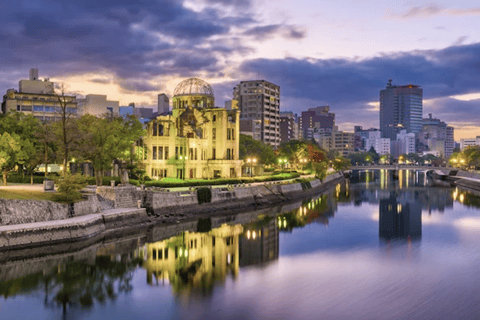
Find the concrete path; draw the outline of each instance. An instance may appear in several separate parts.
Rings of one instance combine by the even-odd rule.
[[[4,186],[0,185],[0,189],[11,190],[16,190],[35,191],[43,191],[44,189],[43,184],[13,184],[13,183],[6,186]]]

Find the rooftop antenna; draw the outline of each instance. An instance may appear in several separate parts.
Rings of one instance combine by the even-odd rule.
[[[390,79],[389,78],[387,85],[387,87],[392,87],[392,81],[394,80]]]

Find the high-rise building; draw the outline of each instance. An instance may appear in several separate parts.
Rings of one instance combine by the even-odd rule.
[[[295,115],[291,112],[280,112],[280,137],[281,141],[279,142],[283,143],[287,142],[291,140],[296,140],[295,137]]]
[[[162,114],[167,113],[170,111],[169,103],[169,99],[167,95],[163,93],[158,95],[158,114]]]
[[[392,80],[390,79],[386,88],[380,91],[380,128],[383,138],[388,138],[394,141],[401,130],[406,130],[407,133],[414,133],[416,136],[422,129],[422,123],[423,109],[422,102],[423,90],[417,85],[410,84],[402,86],[392,85]]]
[[[326,135],[330,135],[335,125],[335,114],[330,112],[330,108],[327,104],[327,106],[323,106],[314,108],[309,108],[308,111],[303,111],[300,122],[300,128],[302,132],[303,136],[306,140],[310,140],[313,138],[313,134],[316,130],[314,129],[323,129]]]
[[[448,125],[444,122],[438,119],[432,117],[432,114],[429,114],[429,117],[423,119],[423,125],[422,130],[419,136],[419,142],[423,147],[424,151],[434,151],[438,153],[440,157],[443,157],[447,159],[452,155],[454,147],[454,128]]]
[[[260,140],[268,144],[272,145],[275,149],[279,147],[280,143],[280,88],[279,86],[264,80],[254,80],[250,81],[241,81],[234,89],[233,93],[234,99],[238,101],[238,106],[241,112],[240,116],[241,128],[242,134],[249,128],[254,128],[257,121],[260,121]],[[248,122],[250,125],[242,125],[242,122]],[[252,136],[257,139],[256,134],[252,132]]]
[[[13,111],[28,113],[45,122],[59,120],[60,118],[60,107],[66,107],[66,111],[77,116],[77,101],[75,96],[69,95],[64,96],[55,94],[54,87],[54,83],[47,78],[42,81],[38,77],[38,69],[30,69],[28,80],[19,80],[19,90],[12,89],[8,89],[6,94],[3,97],[3,101],[1,107],[1,112],[5,113]]]

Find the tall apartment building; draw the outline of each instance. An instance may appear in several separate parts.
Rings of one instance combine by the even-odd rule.
[[[341,155],[345,157],[354,152],[354,133],[352,132],[334,131],[331,136],[331,147]]]
[[[260,131],[259,140],[271,145],[276,149],[280,146],[280,87],[274,84],[264,80],[253,80],[251,81],[243,81],[235,87],[233,92],[234,100],[238,100],[238,105],[240,112],[240,129],[242,133],[246,133],[248,129],[255,130],[255,125],[260,123]],[[251,130],[251,134],[256,140],[258,136]]]
[[[417,85],[410,84],[402,86],[392,85],[392,80],[390,79],[386,88],[380,91],[380,129],[382,133],[382,138],[388,138],[394,141],[401,130],[406,130],[407,133],[413,133],[417,136],[422,129],[422,125],[423,107],[422,102],[423,90]]]
[[[295,135],[295,115],[291,112],[280,112],[280,142],[283,143],[287,142],[291,140],[296,140]]]
[[[455,143],[454,140],[454,128],[448,125],[444,122],[438,119],[432,117],[432,114],[429,114],[429,117],[423,119],[423,125],[422,130],[419,136],[419,140],[423,145],[426,150],[424,151],[433,151],[438,152],[439,156],[448,159],[452,155]]]
[[[327,106],[323,106],[314,108],[309,108],[308,111],[303,111],[300,122],[300,129],[302,132],[304,139],[309,140],[313,138],[313,134],[316,130],[314,129],[321,129],[327,136],[331,134],[335,125],[335,114],[330,112],[330,108],[327,104]]]
[[[2,113],[14,111],[22,112],[31,114],[42,121],[54,121],[60,118],[59,108],[65,101],[67,104],[67,112],[73,114],[77,114],[77,101],[75,96],[70,96],[60,97],[54,93],[54,83],[47,78],[42,81],[38,77],[38,69],[30,69],[29,80],[19,80],[19,90],[12,89],[8,89],[3,98],[1,109]]]

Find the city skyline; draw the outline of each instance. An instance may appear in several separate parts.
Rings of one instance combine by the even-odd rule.
[[[277,1],[274,6],[256,1],[238,1],[205,0],[201,1],[145,1],[131,5],[99,1],[93,9],[76,2],[35,2],[7,3],[0,5],[6,13],[0,32],[4,40],[0,44],[2,60],[0,91],[15,88],[31,67],[39,67],[40,77],[67,83],[71,90],[83,94],[106,94],[110,100],[119,100],[122,106],[134,101],[138,105],[155,106],[157,94],[164,92],[171,97],[176,84],[189,77],[199,77],[212,84],[219,106],[231,98],[232,88],[240,81],[263,79],[282,87],[281,111],[299,112],[328,103],[336,114],[340,129],[353,131],[353,126],[378,127],[378,93],[391,77],[396,85],[415,83],[424,89],[423,117],[429,113],[455,127],[455,140],[479,136],[480,117],[476,111],[480,98],[480,91],[478,67],[480,63],[480,36],[474,33],[478,25],[479,8],[471,1],[419,2],[415,5],[405,2],[384,4],[377,1],[324,3]]]

